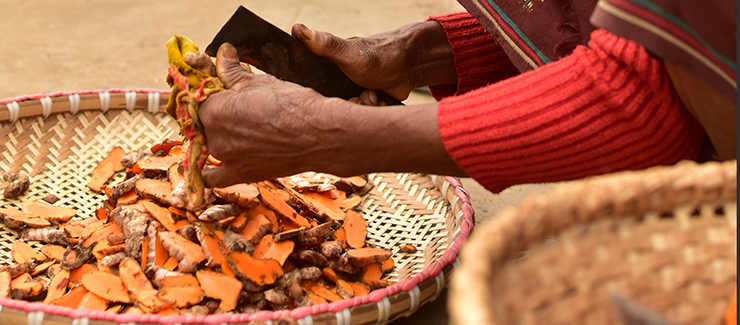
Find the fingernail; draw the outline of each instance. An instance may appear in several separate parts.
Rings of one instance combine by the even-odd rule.
[[[235,47],[229,43],[223,43],[219,48],[219,52],[221,52],[217,55],[220,56],[230,59],[236,59],[237,57],[237,51]]]
[[[314,31],[310,29],[306,26],[304,24],[300,24],[299,22],[298,26],[305,38],[310,41],[314,36]]]

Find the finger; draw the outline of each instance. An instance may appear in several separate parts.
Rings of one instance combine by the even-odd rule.
[[[204,184],[206,188],[221,188],[236,184],[236,179],[228,175],[223,167],[216,167],[214,168],[204,169],[202,172],[202,177]]]
[[[203,52],[189,51],[185,53],[184,58],[185,63],[193,68],[210,74],[215,76],[215,65],[212,60],[210,56]]]
[[[226,88],[232,88],[239,82],[246,79],[250,76],[249,72],[245,70],[239,61],[236,48],[232,45],[228,43],[224,43],[219,48],[217,53],[216,66],[217,75]]]
[[[292,31],[293,36],[300,40],[303,44],[307,46],[309,50],[318,55],[329,59],[335,62],[343,58],[348,57],[344,54],[348,51],[349,46],[347,41],[332,34],[327,32],[317,31],[313,31],[306,26],[300,23],[292,26]]]
[[[373,106],[378,106],[378,100],[376,92],[372,90],[365,90],[360,96],[361,100],[366,104],[364,105]]]

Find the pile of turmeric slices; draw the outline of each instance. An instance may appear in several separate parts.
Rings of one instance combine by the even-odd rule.
[[[183,180],[182,170],[183,148],[179,141],[165,140],[149,149],[125,153],[118,146],[95,168],[89,188],[106,193],[106,199],[92,216],[78,216],[74,210],[40,201],[20,202],[20,208],[1,208],[0,213],[5,226],[16,230],[23,240],[12,243],[12,256],[17,264],[0,268],[0,297],[38,301],[54,305],[129,314],[198,315],[225,313],[250,313],[262,310],[281,310],[326,303],[368,294],[371,290],[388,286],[390,282],[380,278],[394,267],[391,251],[366,245],[367,223],[356,209],[373,183],[362,177],[348,177],[333,181],[309,179],[300,175],[273,180],[206,190],[207,206],[197,212],[171,194]],[[104,185],[119,171],[127,173],[125,178],[113,186]],[[211,157],[205,168],[218,166],[219,162]],[[40,241],[44,246],[30,245],[27,241]]]

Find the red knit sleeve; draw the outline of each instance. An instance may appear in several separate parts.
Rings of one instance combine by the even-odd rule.
[[[676,163],[682,159],[696,159],[704,139],[704,131],[680,102],[660,61],[652,57],[640,45],[598,29],[593,34],[588,46],[579,46],[571,55],[532,71],[463,95],[442,100],[439,105],[438,122],[442,140],[449,154],[464,171],[490,191],[497,192],[515,184],[571,180],[593,175]]]
[[[435,99],[440,100],[445,97],[456,95],[460,95],[518,74],[518,70],[509,59],[501,47],[476,19],[466,12],[461,12],[442,16],[430,17],[429,20],[437,21],[443,28],[452,48],[458,80],[457,84],[437,85],[431,86],[430,89]]]

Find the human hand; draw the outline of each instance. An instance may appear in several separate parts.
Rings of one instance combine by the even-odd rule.
[[[451,48],[441,27],[438,23],[432,21],[407,25],[393,31],[366,37],[353,37],[344,39],[327,32],[314,31],[302,24],[295,24],[292,28],[292,34],[314,53],[333,62],[353,81],[364,88],[383,91],[400,100],[406,99],[411,91],[416,88],[435,84],[454,83],[457,79]]]
[[[218,51],[216,63],[216,71],[226,90],[214,94],[201,104],[199,116],[204,128],[210,153],[222,162],[222,166],[203,171],[203,178],[207,187],[221,187],[236,183],[249,182],[295,174],[316,166],[312,160],[317,151],[327,150],[322,139],[325,133],[320,127],[319,119],[324,115],[325,102],[333,100],[324,97],[312,90],[292,83],[281,81],[269,75],[254,75],[240,65],[234,46],[225,43]]]

